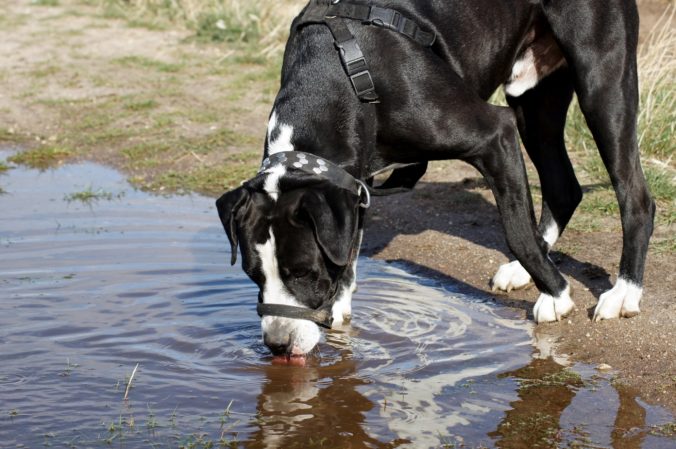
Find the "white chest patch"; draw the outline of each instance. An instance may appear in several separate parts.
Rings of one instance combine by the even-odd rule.
[[[294,151],[294,147],[291,142],[293,135],[293,127],[290,125],[278,122],[277,114],[274,110],[268,124],[267,136],[268,146],[267,150],[268,155],[286,151]],[[272,135],[277,130],[279,130],[278,135],[272,140]]]

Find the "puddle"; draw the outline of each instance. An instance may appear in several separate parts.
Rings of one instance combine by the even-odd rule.
[[[674,421],[665,410],[645,405],[626,390],[613,388],[610,379],[581,364],[568,370],[549,358],[533,357],[532,323],[511,318],[508,311],[453,292],[453,287],[408,274],[404,268],[362,258],[359,262],[360,287],[355,297],[353,325],[329,332],[320,346],[320,355],[304,367],[275,366],[260,340],[260,323],[255,311],[257,290],[238,267],[229,267],[228,243],[217,219],[212,200],[197,196],[157,197],[133,190],[118,172],[93,164],[80,164],[43,172],[16,167],[0,177],[2,218],[0,224],[0,440],[4,447],[68,446],[73,447],[214,447],[281,448],[573,447],[654,448],[673,447],[674,440],[656,434],[654,427]],[[128,392],[129,377],[139,364]]]

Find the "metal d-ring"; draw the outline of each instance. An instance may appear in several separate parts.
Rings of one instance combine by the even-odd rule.
[[[366,198],[366,202],[362,203],[360,202],[359,206],[362,208],[367,209],[370,207],[371,201],[370,193],[368,188],[366,184],[362,181],[358,179],[354,180],[361,185],[360,192],[359,191],[360,197],[362,192],[365,193]]]

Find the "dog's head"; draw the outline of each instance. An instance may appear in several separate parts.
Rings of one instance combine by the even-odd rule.
[[[350,271],[358,248],[359,194],[336,185],[323,177],[286,169],[282,166],[275,166],[261,172],[258,176],[220,197],[215,204],[231,245],[233,265],[236,261],[238,245],[241,251],[243,269],[260,289],[258,301],[265,304],[280,304],[312,309],[330,309],[338,294],[345,294],[345,275]],[[320,334],[317,325],[312,321],[274,316],[262,316],[262,329],[264,342],[275,355],[305,355],[319,342]]]

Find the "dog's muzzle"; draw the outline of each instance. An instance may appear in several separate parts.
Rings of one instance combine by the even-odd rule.
[[[319,326],[327,329],[331,329],[333,320],[332,312],[329,308],[309,309],[301,307],[278,304],[271,304],[259,303],[257,306],[257,312],[260,317],[266,316],[275,316],[287,318],[305,320],[313,322]]]

